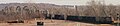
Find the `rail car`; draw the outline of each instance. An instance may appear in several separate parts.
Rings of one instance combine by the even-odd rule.
[[[111,18],[112,17],[98,17],[86,16],[67,16],[67,20],[77,21],[82,22],[94,23],[101,24],[111,24],[113,22]]]
[[[92,23],[103,24],[111,24],[113,22],[111,17],[100,17],[88,16],[74,16],[68,15],[67,18],[67,20],[73,21],[84,22]],[[46,18],[51,19],[53,19],[64,20],[64,15],[53,15],[55,16],[51,18],[51,15],[49,13],[49,18],[47,15]]]

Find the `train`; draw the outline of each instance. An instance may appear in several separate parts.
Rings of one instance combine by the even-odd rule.
[[[113,21],[112,21],[111,17],[100,17],[88,16],[67,16],[67,20],[77,21],[82,22],[92,23],[101,24],[112,24]]]
[[[91,23],[102,24],[112,24],[113,22],[111,17],[101,17],[89,16],[77,16],[67,15],[66,20],[72,21],[83,22]],[[54,15],[54,17],[51,16],[53,15],[50,14],[45,16],[46,18],[47,19],[54,19],[61,20],[65,20],[64,15]],[[52,17],[52,18],[51,18],[51,17]]]

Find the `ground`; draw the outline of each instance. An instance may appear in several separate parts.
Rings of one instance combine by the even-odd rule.
[[[47,19],[45,20],[26,20],[25,23],[0,23],[0,26],[37,26],[37,22],[44,22],[44,25],[42,26],[113,26],[109,24],[93,24],[80,22],[69,21],[61,20],[53,20]]]

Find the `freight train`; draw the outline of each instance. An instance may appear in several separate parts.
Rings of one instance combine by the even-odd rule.
[[[74,21],[83,22],[91,23],[104,24],[111,24],[113,22],[111,18],[112,17],[100,17],[88,16],[74,16],[68,15],[66,20]],[[53,15],[55,16],[51,18],[52,14],[51,16],[50,14],[46,16],[46,19],[55,19],[60,20],[64,20],[64,15]]]
[[[111,17],[98,17],[86,16],[67,16],[67,20],[77,21],[82,22],[94,23],[101,24],[112,24],[113,21],[112,21]]]

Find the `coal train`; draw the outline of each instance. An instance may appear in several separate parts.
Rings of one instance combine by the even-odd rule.
[[[74,21],[83,22],[91,23],[104,24],[112,24],[113,21],[112,21],[111,17],[100,17],[88,16],[74,16],[68,15],[66,20]],[[64,20],[64,15],[53,15],[55,16],[51,18],[52,15],[48,14],[50,15],[46,15],[46,19],[55,19],[60,20]]]

